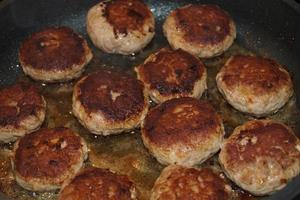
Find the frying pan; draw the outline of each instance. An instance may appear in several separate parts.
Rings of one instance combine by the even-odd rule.
[[[163,36],[161,26],[165,16],[173,9],[191,3],[207,3],[216,4],[230,13],[237,26],[237,43],[246,48],[258,54],[276,59],[280,63],[285,65],[291,73],[294,83],[296,99],[300,100],[300,7],[297,1],[291,0],[253,0],[249,1],[243,0],[178,0],[145,0],[156,16],[156,35],[150,46],[152,51],[168,44],[166,40]],[[17,55],[20,42],[30,34],[44,27],[52,25],[65,25],[71,27],[86,38],[85,17],[88,9],[98,2],[97,0],[32,0],[3,0],[0,4],[0,87],[13,83],[22,72],[18,62]],[[97,58],[108,65],[119,66],[129,69],[140,62],[127,56],[113,55],[107,55],[96,49],[93,50]],[[300,191],[300,177],[298,176],[282,190],[269,197],[270,200],[291,199],[300,199],[296,196]],[[138,56],[143,59],[151,52],[147,49]],[[8,199],[0,193],[0,199]],[[300,130],[296,130],[298,136]],[[299,100],[297,104],[299,109]]]

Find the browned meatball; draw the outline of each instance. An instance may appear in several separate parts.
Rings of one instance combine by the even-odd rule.
[[[56,128],[54,129],[40,129],[40,130],[24,136],[24,137],[17,141],[14,147],[14,153],[12,163],[16,180],[19,185],[28,190],[37,191],[46,191],[60,188],[63,183],[74,176],[79,171],[83,164],[83,162],[87,156],[87,147],[83,139],[79,136],[73,133],[70,129],[64,128]]]
[[[46,108],[46,103],[43,97],[34,86],[24,83],[17,83],[7,87],[0,90],[0,140],[4,142],[8,142],[15,141],[19,137],[36,130],[41,126],[45,118]]]
[[[300,142],[291,129],[282,123],[270,120],[253,120],[235,128],[233,133],[225,142],[222,147],[219,157],[220,162],[225,172],[231,180],[244,189],[256,195],[263,195],[270,194],[284,187],[288,181],[299,174],[300,170]]]
[[[84,170],[73,178],[61,191],[59,196],[59,200],[120,200],[136,200],[136,189],[132,182],[126,177],[128,176],[120,175],[116,174],[104,169],[94,168],[89,168]]]
[[[191,166],[204,161],[218,151],[222,142],[224,133],[223,124],[221,119],[210,104],[193,98],[186,97],[169,100],[161,104],[149,111],[142,125],[142,138],[145,145],[158,161],[163,164],[177,164],[187,166]]]
[[[85,127],[95,134],[106,135],[119,133],[123,131],[127,131],[139,126],[140,123],[144,118],[148,110],[148,98],[143,84],[135,78],[120,72],[115,72],[107,70],[101,70],[82,78],[75,86],[73,96],[73,113]]]
[[[258,117],[274,113],[279,109],[289,100],[293,93],[293,85],[289,74],[283,67],[273,60],[256,56],[251,56],[237,55],[230,58],[216,76],[216,80],[219,91],[223,94],[225,98],[233,107],[242,112],[245,112]]]
[[[207,87],[206,80],[207,75],[205,66],[198,58],[180,49],[178,50],[172,50],[164,48],[149,56],[144,63],[136,68],[135,69],[138,75],[138,79],[142,81],[147,89],[149,94],[154,101],[158,103],[163,102],[169,99],[181,97],[191,97],[200,98],[202,94]]]
[[[112,0],[108,1],[100,2],[89,10],[87,17],[87,31],[95,46],[108,53],[115,53],[128,55],[139,51],[143,48],[150,42],[154,35],[155,22],[153,14],[147,6],[142,0]]]
[[[182,49],[197,56],[206,58],[216,56],[227,50],[232,44],[236,36],[236,30],[234,22],[227,13],[216,5],[189,4],[183,7],[175,9],[166,19],[163,26],[164,35],[166,36],[171,46],[175,49]]]
[[[32,79],[48,82],[60,82],[65,81],[79,77],[84,70],[84,68],[90,61],[93,55],[86,42],[82,37],[74,32],[71,28],[65,27],[50,27],[38,32],[37,32],[28,37],[21,45],[19,52],[19,60],[25,74],[29,75]]]

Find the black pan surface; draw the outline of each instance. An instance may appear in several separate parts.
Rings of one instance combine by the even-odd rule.
[[[258,0],[247,1],[243,0],[163,0],[145,0],[156,17],[156,36],[149,46],[136,56],[107,55],[94,47],[93,50],[95,57],[92,63],[88,68],[86,74],[100,62],[106,66],[114,66],[118,69],[121,68],[126,71],[130,71],[132,67],[139,64],[152,52],[159,48],[167,45],[167,40],[163,37],[161,25],[165,17],[172,9],[191,3],[207,3],[216,4],[230,13],[237,26],[237,36],[236,43],[244,48],[261,55],[273,58],[288,68],[292,75],[294,83],[296,100],[300,98],[300,6],[292,0],[266,0],[262,1]],[[0,87],[13,83],[23,74],[17,58],[17,54],[20,42],[25,39],[28,35],[47,26],[59,26],[64,25],[72,28],[86,38],[88,38],[85,25],[85,17],[88,9],[100,1],[90,0],[38,0],[20,0],[16,1],[10,0],[5,0],[0,3]],[[293,199],[300,190],[300,178],[298,177],[285,188],[268,199]],[[296,134],[300,136],[300,129],[296,128]],[[300,105],[298,100],[296,101],[298,109]],[[0,199],[5,199],[1,194]],[[88,41],[91,47],[93,45]]]

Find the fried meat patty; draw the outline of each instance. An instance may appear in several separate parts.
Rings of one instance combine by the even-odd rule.
[[[185,98],[180,98],[169,100],[157,106],[148,113],[142,125],[141,133],[143,142],[153,156],[162,164],[176,164],[186,166],[191,166],[200,163],[204,161],[218,151],[223,140],[224,130],[222,121],[211,105],[206,102],[198,100],[194,98],[184,97]]]
[[[151,55],[147,58],[143,64],[135,68],[139,80],[143,82],[151,98],[157,103],[163,102],[169,99],[181,97],[191,97],[200,98],[202,94],[207,87],[206,80],[207,75],[205,66],[198,58],[192,55],[187,52],[180,49],[176,50],[172,50],[167,48],[164,48]]]
[[[228,13],[227,13],[216,5],[196,4],[190,4],[183,7],[173,10],[166,19],[163,25],[164,34],[172,48],[176,49],[180,48],[190,53],[203,58],[207,58],[219,55],[228,49],[232,44],[236,36],[236,30],[234,22],[231,18]]]
[[[26,135],[15,143],[12,161],[13,169],[17,183],[25,189],[33,191],[47,191],[60,188],[63,183],[74,176],[79,171],[83,164],[83,163],[87,156],[87,147],[84,140],[79,136],[75,134],[72,130],[65,128],[46,129],[46,128]]]
[[[115,72],[107,70],[99,70],[99,71],[84,77],[75,85],[73,95],[73,113],[79,120],[81,124],[95,134],[106,135],[119,133],[123,131],[127,131],[139,126],[140,123],[144,118],[148,110],[148,98],[142,82],[128,75],[126,75],[120,72]]]
[[[40,94],[35,86],[24,83],[17,83],[7,87],[0,90],[0,141],[5,142],[10,142],[14,141],[19,137],[36,130],[41,126],[45,118],[46,108],[46,102],[41,94]]]
[[[100,2],[89,10],[87,16],[87,31],[91,39],[95,46],[108,53],[114,53],[128,55],[139,51],[145,47],[152,39],[154,35],[155,23],[154,17],[152,13],[145,3],[141,0],[112,0]]]
[[[136,189],[132,182],[128,178],[127,176],[115,174],[107,170],[96,168],[89,168],[84,170],[75,176],[68,184],[64,186],[59,195],[59,200],[136,200]]]
[[[284,187],[288,181],[299,174],[300,170],[300,142],[291,129],[282,123],[270,120],[253,120],[235,128],[233,133],[223,144],[219,157],[219,161],[228,177],[242,188],[250,192],[255,195],[263,195],[270,194]]]
[[[239,111],[247,113],[259,117],[274,113],[280,109],[290,98],[293,94],[293,84],[289,73],[279,64],[275,61],[271,59],[255,56],[235,55],[228,60],[216,76],[216,80],[218,88],[228,102],[230,104]]]
[[[66,27],[49,27],[41,31],[34,33],[22,42],[19,52],[19,60],[25,74],[36,80],[48,82],[58,82],[67,81],[79,77],[84,70],[84,67],[89,63],[93,56],[91,51],[88,46],[86,41],[79,35],[70,28]]]
[[[210,200],[227,200],[231,199],[232,194],[232,190],[230,186],[224,178],[222,174],[214,172],[212,169],[206,168],[201,169],[184,167],[176,165],[170,165],[164,169],[159,177],[156,181],[153,188],[150,200]]]

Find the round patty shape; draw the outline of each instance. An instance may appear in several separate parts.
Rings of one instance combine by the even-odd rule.
[[[25,74],[29,75],[32,79],[48,82],[60,82],[70,80],[78,77],[82,74],[85,65],[89,63],[92,58],[92,53],[88,46],[86,41],[79,35],[74,32],[71,28],[65,27],[50,27],[33,34],[22,43],[19,52],[19,60]]]
[[[136,196],[136,190],[132,182],[128,178],[127,176],[115,174],[107,170],[96,168],[89,168],[84,170],[71,180],[61,191],[59,195],[59,200],[86,200],[84,199],[93,200],[133,200],[137,199]]]
[[[141,133],[144,144],[158,161],[163,164],[176,164],[186,166],[191,166],[202,162],[218,151],[222,142],[224,133],[223,125],[221,119],[210,104],[190,97],[186,97],[182,98],[178,98],[166,101],[149,111],[142,125]]]
[[[153,14],[142,0],[112,0],[108,1],[104,1],[99,3],[90,9],[87,15],[87,31],[91,39],[95,46],[108,53],[114,53],[128,55],[139,51],[143,48],[150,42],[154,35],[155,22]]]
[[[64,128],[56,128],[54,129],[41,129],[35,132],[26,135],[16,142],[14,149],[14,154],[12,162],[16,180],[19,185],[28,190],[35,191],[47,191],[57,189],[67,180],[71,178],[80,170],[87,155],[87,147],[83,139],[73,133],[70,129]]]
[[[0,91],[0,141],[5,142],[10,142],[14,141],[19,137],[36,130],[40,127],[43,122],[45,118],[46,107],[46,103],[43,97],[38,92],[37,88],[31,85],[24,83],[17,83],[1,90]]]
[[[83,78],[75,85],[73,96],[73,114],[79,119],[80,123],[92,132],[92,133],[102,135],[108,135],[130,130],[138,126],[145,116],[148,110],[148,99],[142,82],[128,75],[122,73],[105,70],[100,70]]]
[[[207,87],[206,82],[206,69],[202,62],[196,57],[180,49],[176,50],[172,50],[164,48],[159,51],[149,56],[144,63],[135,69],[137,73],[138,79],[142,81],[147,89],[152,99],[157,103],[163,102],[170,99],[174,98],[185,97],[191,97],[200,98],[202,94]]]
[[[264,195],[269,194],[284,187],[289,180],[299,174],[300,170],[300,142],[291,129],[285,125],[271,120],[253,120],[235,128],[233,133],[224,143],[219,156],[219,161],[228,177],[238,185],[244,189],[256,195]]]
[[[240,111],[259,117],[274,113],[286,103],[293,94],[293,84],[289,74],[284,68],[275,61],[270,59],[254,56],[237,55],[230,58],[216,76],[216,80],[219,91],[223,94],[224,98],[235,108]]]
[[[217,6],[215,5],[210,5],[190,4],[183,7],[175,9],[166,19],[163,25],[164,34],[172,48],[176,49],[180,48],[190,53],[200,57],[207,58],[219,55],[228,49],[232,44],[236,36],[236,30],[234,22],[228,14]]]
[[[199,169],[195,168],[190,168],[174,165],[170,165],[164,169],[159,177],[156,181],[152,190],[150,200],[215,200],[229,200],[232,194],[232,190],[230,186],[226,182],[223,176],[214,172],[210,169],[206,168]]]

